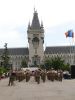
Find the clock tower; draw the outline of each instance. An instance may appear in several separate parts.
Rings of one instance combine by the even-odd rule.
[[[43,24],[41,21],[41,25],[38,18],[38,14],[37,11],[34,10],[32,22],[31,24],[29,23],[27,31],[28,38],[29,48],[29,66],[35,66],[39,65],[43,63],[44,55],[44,46],[43,48],[44,40],[44,31]]]

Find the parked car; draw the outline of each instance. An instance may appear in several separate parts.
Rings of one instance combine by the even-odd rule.
[[[63,78],[66,79],[71,79],[71,73],[70,75],[69,71],[64,71],[63,74]]]

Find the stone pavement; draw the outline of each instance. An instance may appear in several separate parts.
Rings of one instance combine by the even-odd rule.
[[[57,81],[59,82],[56,81],[52,82],[47,80],[46,83],[40,82],[42,83],[38,84],[32,79],[27,83],[26,84],[25,80],[21,82],[15,82],[15,86],[8,86],[8,79],[2,79],[4,80],[0,80],[0,100],[75,100],[75,79],[71,80],[73,79],[69,80],[64,80],[61,82]]]

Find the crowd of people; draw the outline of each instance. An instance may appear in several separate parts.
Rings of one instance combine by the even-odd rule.
[[[63,71],[61,70],[57,70],[51,69],[47,71],[44,69],[39,69],[32,71],[31,71],[27,69],[26,71],[21,70],[15,71],[11,70],[9,73],[9,81],[8,85],[10,86],[14,85],[14,81],[19,81],[20,82],[24,80],[27,82],[29,82],[32,76],[33,77],[34,77],[35,82],[37,82],[37,84],[40,84],[41,79],[44,83],[46,80],[49,80],[53,82],[53,81],[58,80],[56,81],[61,81],[62,82],[63,75]]]

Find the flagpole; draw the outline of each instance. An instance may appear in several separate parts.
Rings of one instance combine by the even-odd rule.
[[[69,59],[70,67],[72,63],[73,65],[71,57],[72,50],[72,46],[71,45],[73,41],[74,40],[71,41],[70,38],[70,36],[73,40],[74,39],[74,34],[73,30],[68,30],[65,34],[67,39],[67,37],[69,37],[70,45],[70,58]]]
[[[71,51],[72,55],[74,55],[74,49],[75,51],[74,42],[74,37],[73,35],[72,40]],[[72,62],[72,66],[74,63],[74,59]],[[74,33],[73,34],[74,36]],[[73,49],[73,47],[74,47],[74,48]]]
[[[72,43],[73,41],[73,48],[74,60],[73,62],[75,66],[75,44],[74,37]]]
[[[70,67],[71,65],[71,40],[69,36],[69,41],[70,45],[69,43],[70,48],[70,52],[69,61]]]
[[[74,43],[74,65],[75,63],[75,41]]]

